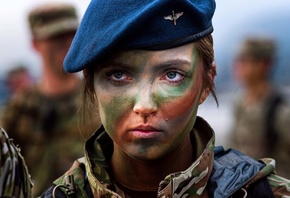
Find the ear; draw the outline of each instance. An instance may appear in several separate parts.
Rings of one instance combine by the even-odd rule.
[[[207,74],[209,78],[209,80],[212,82],[209,84],[213,84],[214,83],[214,79],[216,74],[216,63],[214,62],[212,62],[212,66],[210,71],[208,71],[208,74]],[[203,89],[199,102],[199,104],[202,104],[206,99],[210,93],[210,89],[211,88],[207,87]]]
[[[31,43],[34,50],[39,51],[39,47],[38,42],[36,39],[32,38]]]
[[[199,104],[201,104],[205,101],[208,96],[210,92],[209,88],[204,88],[206,89],[203,89],[201,96],[199,100]]]

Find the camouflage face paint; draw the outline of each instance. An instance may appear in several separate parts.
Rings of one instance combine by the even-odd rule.
[[[134,158],[145,160],[149,160],[158,159],[165,156],[182,145],[184,141],[188,140],[190,131],[192,130],[195,120],[202,89],[202,65],[199,64],[198,55],[192,43],[184,46],[168,50],[158,51],[149,51],[133,50],[120,52],[103,65],[102,69],[95,74],[95,88],[98,98],[101,120],[107,132],[118,147],[125,153]]]

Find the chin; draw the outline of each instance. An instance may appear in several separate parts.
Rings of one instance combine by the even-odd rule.
[[[163,155],[158,152],[156,152],[157,150],[156,148],[152,149],[147,149],[149,150],[144,151],[144,149],[142,149],[138,148],[140,149],[135,149],[135,151],[133,152],[127,153],[130,157],[136,160],[147,162],[152,162],[157,161],[161,159],[165,156],[165,154]],[[137,153],[136,151],[141,151]]]

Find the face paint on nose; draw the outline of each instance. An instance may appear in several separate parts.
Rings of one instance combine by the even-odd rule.
[[[156,103],[154,90],[151,88],[154,88],[152,81],[147,83],[140,83],[140,85],[137,92],[135,97],[133,111],[139,115],[143,117],[149,116],[150,115],[156,113],[157,109],[158,108]]]

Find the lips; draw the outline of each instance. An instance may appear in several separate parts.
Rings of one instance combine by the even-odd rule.
[[[147,132],[154,131],[158,132],[158,131],[160,132],[161,130],[157,128],[153,127],[149,125],[139,125],[141,126],[133,127],[128,131],[136,131]]]
[[[157,136],[161,134],[162,130],[159,129],[151,126],[149,125],[139,125],[141,126],[134,127],[129,130],[130,133],[133,133],[133,135],[138,137],[139,138],[152,138]]]

